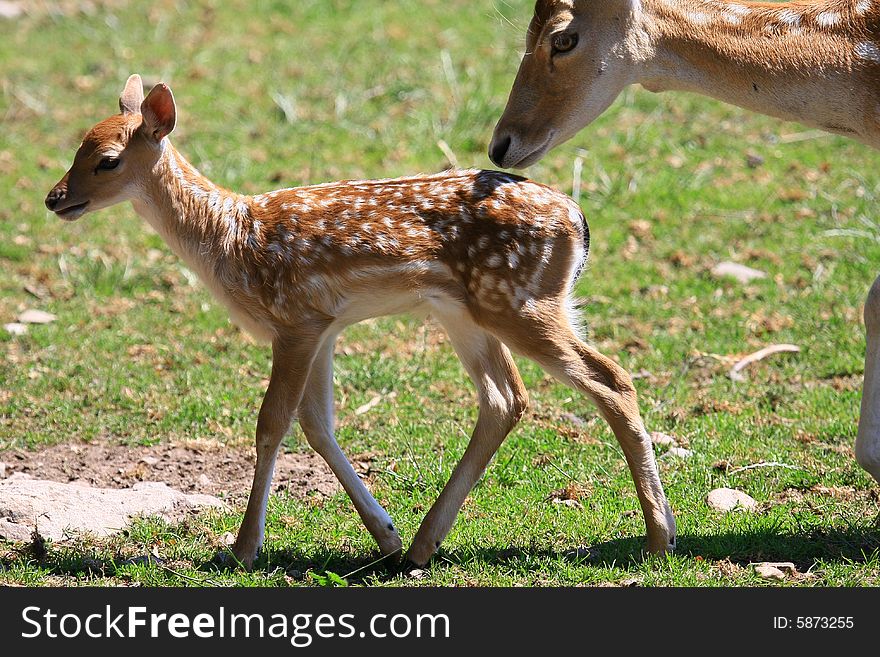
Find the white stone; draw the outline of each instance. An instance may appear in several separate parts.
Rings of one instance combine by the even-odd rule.
[[[141,482],[128,489],[101,489],[74,483],[64,483],[13,476],[0,481],[0,538],[11,540],[27,540],[35,528],[44,537],[59,541],[69,532],[84,532],[103,537],[125,528],[133,517],[157,515],[171,521],[190,510],[205,507],[224,508],[224,504],[217,498],[206,495],[188,495],[168,487],[165,483]]]
[[[756,574],[764,579],[771,579],[779,581],[784,580],[786,576],[783,571],[768,563],[762,563],[753,565]]]
[[[690,450],[678,446],[674,446],[669,448],[663,456],[666,457],[671,457],[685,459],[690,458],[694,453]]]
[[[47,324],[54,321],[58,318],[53,314],[44,311],[33,309],[29,309],[22,312],[18,317],[18,321],[24,324]]]
[[[728,488],[717,488],[708,493],[706,500],[707,504],[712,508],[721,511],[728,512],[736,510],[755,510],[758,502],[744,492]]]
[[[650,436],[653,444],[660,446],[668,446],[675,445],[677,441],[674,436],[660,432],[651,432]]]
[[[4,330],[6,330],[9,334],[19,336],[27,334],[28,329],[27,325],[22,323],[14,322],[12,323],[8,323],[3,325]]]

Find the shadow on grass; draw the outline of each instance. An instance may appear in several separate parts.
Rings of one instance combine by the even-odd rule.
[[[840,529],[823,529],[800,533],[783,533],[767,530],[723,533],[715,535],[679,535],[677,555],[714,561],[727,559],[741,565],[764,561],[791,561],[802,573],[818,561],[833,563],[868,563],[880,555],[880,530],[867,527]],[[563,560],[575,565],[628,569],[646,559],[644,536],[612,540],[587,547],[558,550],[543,549],[539,547],[517,548],[488,547],[457,551],[442,550],[427,568],[442,566],[443,561],[459,564],[478,563],[509,566],[528,571],[545,568],[547,561]],[[357,583],[369,577],[384,582],[391,581],[414,566],[410,564],[378,559],[376,555],[360,557],[345,556],[330,552],[306,553],[292,549],[271,552],[271,557],[261,556],[255,565],[256,570],[269,570],[280,567],[290,572],[336,573],[351,583]]]
[[[802,533],[781,533],[770,529],[724,533],[713,535],[678,535],[676,556],[716,561],[727,559],[739,565],[765,561],[792,561],[802,572],[818,561],[833,563],[865,563],[877,558],[880,553],[880,528],[821,529]],[[536,557],[563,558],[573,563],[605,567],[627,568],[646,559],[644,537],[631,537],[612,540],[587,547],[558,552],[509,549],[486,549],[477,552],[476,558],[488,562],[524,565]]]
[[[819,529],[803,533],[781,533],[769,529],[723,533],[714,535],[679,535],[676,555],[709,560],[728,560],[741,565],[763,561],[791,561],[802,573],[818,562],[858,564],[876,560],[880,551],[880,529],[869,527]],[[611,540],[586,547],[557,550],[542,549],[538,546],[525,548],[489,547],[441,552],[428,568],[442,568],[443,561],[463,565],[471,563],[512,566],[525,571],[546,568],[546,562],[564,560],[572,565],[629,569],[645,560],[644,537],[631,537]],[[307,585],[333,585],[341,582],[336,576],[356,585],[367,579],[390,582],[412,568],[411,564],[380,558],[377,553],[360,556],[330,551],[302,551],[294,549],[264,551],[255,562],[254,572],[270,574],[282,570],[286,575]],[[115,576],[121,563],[66,547],[49,550],[43,555],[27,555],[31,564],[50,575],[82,578]],[[216,557],[193,565],[202,578],[183,575],[190,585],[223,585],[212,578],[236,573],[238,566],[232,559],[220,560]],[[180,574],[159,563],[145,559],[143,565],[167,572],[159,579],[173,585]],[[15,559],[8,557],[0,559],[0,569],[9,568]]]

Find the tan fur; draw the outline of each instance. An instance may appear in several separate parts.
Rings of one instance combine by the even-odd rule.
[[[177,121],[171,90],[160,84],[142,101],[142,113],[129,111],[138,95],[130,80],[120,102],[124,112],[100,122],[87,134],[70,170],[47,197],[47,206],[67,220],[127,199],[228,308],[233,319],[257,336],[273,343],[272,376],[258,417],[254,483],[233,553],[250,567],[263,540],[266,506],[277,449],[296,414],[308,441],[328,462],[384,554],[398,553],[402,544],[389,516],[364,486],[337,445],[333,434],[332,361],[335,339],[346,326],[369,317],[411,310],[431,311],[449,332],[451,341],[478,390],[480,413],[472,440],[453,476],[425,519],[408,554],[415,563],[426,563],[445,537],[467,495],[505,437],[524,413],[528,398],[507,346],[533,359],[564,382],[590,396],[614,430],[628,459],[646,521],[649,549],[660,553],[674,544],[675,524],[661,485],[630,377],[623,369],[582,342],[572,324],[568,300],[587,254],[588,229],[578,206],[563,194],[525,179],[494,171],[459,171],[391,180],[344,181],[243,196],[219,187],[197,172],[164,137]],[[100,168],[108,155],[119,159],[110,170]]]
[[[598,117],[628,84],[639,83],[652,91],[681,90],[697,92],[752,110],[853,137],[880,149],[880,0],[829,0],[817,2],[761,3],[715,0],[539,0],[527,36],[525,53],[506,108],[495,129],[490,151],[496,164],[511,167],[528,166]],[[565,31],[579,33],[579,46],[569,53],[551,56],[552,35]],[[510,139],[510,145],[503,154],[500,145]]]

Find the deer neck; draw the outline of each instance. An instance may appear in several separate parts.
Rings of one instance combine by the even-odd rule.
[[[161,144],[161,154],[143,187],[143,194],[132,201],[135,210],[148,221],[176,254],[204,279],[210,279],[221,263],[228,264],[240,250],[241,242],[253,229],[254,221],[251,217],[252,201],[250,197],[243,196],[217,186],[201,174],[165,139]]]
[[[203,176],[178,153],[165,138],[162,143],[162,152],[143,187],[142,195],[132,200],[135,210],[147,220],[172,249],[202,281],[219,301],[229,310],[232,321],[259,340],[270,341],[274,336],[272,325],[261,310],[260,290],[251,286],[255,256],[262,228],[258,206],[252,197],[244,196],[219,187]]]
[[[794,120],[833,132],[850,135],[880,145],[877,84],[867,76],[876,76],[880,62],[880,46],[875,26],[878,14],[871,0],[840,0],[820,2],[756,3],[727,0],[642,0],[642,30],[648,36],[640,83],[651,91],[679,90],[697,92],[754,111],[789,120]]]

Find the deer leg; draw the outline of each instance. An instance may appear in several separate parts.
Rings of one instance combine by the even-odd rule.
[[[579,340],[570,329],[566,320],[551,326],[538,322],[531,323],[526,331],[519,330],[508,343],[518,351],[538,362],[546,371],[564,383],[590,397],[610,426],[622,448],[634,482],[646,524],[649,551],[660,554],[675,548],[676,531],[675,520],[664,493],[654,455],[652,443],[641,419],[634,386],[630,377],[623,368]]]
[[[438,317],[449,334],[451,342],[477,389],[479,397],[479,415],[470,441],[462,457],[440,495],[423,520],[407,554],[409,561],[421,566],[428,561],[450,530],[465,499],[479,479],[504,439],[521,418],[528,404],[527,393],[508,350],[499,340],[463,317]]]
[[[232,551],[240,562],[250,569],[263,542],[267,504],[278,448],[291,423],[302,396],[304,387],[319,340],[318,336],[300,332],[295,341],[277,340],[273,343],[273,361],[270,381],[259,412],[256,434],[256,460],[254,477],[244,517]]]
[[[399,552],[402,547],[402,542],[388,513],[373,497],[352,467],[336,441],[334,433],[333,378],[333,355],[336,335],[326,338],[314,360],[304,394],[298,410],[299,423],[310,445],[327,463],[338,479],[352,501],[365,526],[377,542],[383,554],[387,555]]]
[[[866,329],[866,351],[863,389],[855,451],[857,462],[880,484],[880,277],[878,277],[869,291],[864,310],[864,318]]]

